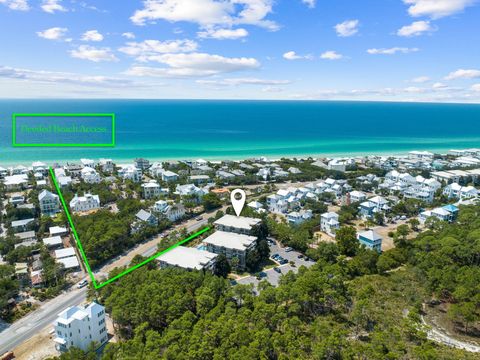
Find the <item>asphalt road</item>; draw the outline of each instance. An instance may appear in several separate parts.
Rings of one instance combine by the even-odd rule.
[[[71,306],[79,305],[86,300],[87,287],[80,289],[75,288],[68,292],[63,293],[55,298],[43,303],[41,307],[22,318],[5,328],[0,333],[0,355],[13,349],[36,334],[41,330],[53,323],[59,313]]]
[[[199,230],[207,226],[208,224],[208,219],[207,217],[199,221],[194,220],[192,221],[197,221],[192,223],[188,223],[184,226],[189,233]],[[158,252],[158,246],[156,245],[150,248],[146,251],[141,254],[144,257],[149,257],[153,255]]]

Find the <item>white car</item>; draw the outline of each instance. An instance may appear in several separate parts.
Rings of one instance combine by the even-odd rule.
[[[77,288],[80,289],[88,285],[88,281],[86,280],[82,280],[82,281],[78,283]]]

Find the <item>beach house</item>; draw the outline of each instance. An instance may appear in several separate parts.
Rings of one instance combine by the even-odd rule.
[[[471,186],[465,186],[467,187],[462,186],[457,183],[453,183],[448,185],[443,189],[443,194],[449,198],[457,198],[462,200],[465,199],[469,199],[477,197],[479,192],[475,187]]]
[[[47,190],[43,190],[38,196],[38,198],[40,209],[42,214],[50,216],[55,214],[59,212],[60,210],[60,203],[59,196],[55,194],[54,194]]]
[[[149,199],[156,198],[162,195],[167,195],[168,193],[168,188],[164,189],[162,189],[158,183],[154,180],[150,180],[150,181],[141,185],[141,186],[143,190],[143,195],[145,199]]]
[[[83,181],[89,184],[97,184],[101,182],[101,178],[100,176],[95,169],[87,166],[81,170],[81,177]]]
[[[375,213],[380,212],[387,212],[391,209],[387,200],[380,196],[376,196],[360,204],[359,209],[360,215],[365,218],[369,218],[373,217]]]
[[[165,170],[161,172],[161,177],[162,181],[169,182],[174,182],[178,180],[179,179],[179,175],[177,173],[167,170]]]
[[[129,180],[134,182],[138,182],[141,181],[142,177],[142,171],[134,165],[132,164],[129,164],[125,165],[121,165],[118,174],[123,180]]]
[[[381,236],[377,234],[374,230],[367,230],[369,231],[362,232],[358,234],[357,233],[357,238],[361,245],[363,245],[369,249],[381,252],[382,238]]]
[[[321,215],[320,223],[321,231],[322,231],[333,237],[335,237],[336,232],[340,227],[339,219],[339,215],[337,213],[333,212],[328,212]]]
[[[100,208],[100,200],[98,195],[93,195],[89,193],[85,193],[84,196],[79,197],[76,193],[74,197],[70,202],[70,207],[72,211],[79,212],[83,212],[88,211],[95,210]]]
[[[313,214],[311,210],[299,210],[301,211],[296,211],[288,213],[287,216],[287,222],[291,225],[299,225],[313,217]]]
[[[105,320],[105,308],[97,303],[93,302],[84,307],[74,306],[68,308],[59,314],[54,323],[54,340],[57,350],[64,352],[73,347],[78,348],[86,352],[92,343],[95,343],[97,347],[103,346],[108,340],[108,335]]]
[[[429,210],[421,212],[418,217],[419,221],[423,224],[430,218],[435,218],[441,221],[453,222],[457,219],[459,211],[458,207],[451,205],[447,205],[447,206],[436,208],[432,210]]]

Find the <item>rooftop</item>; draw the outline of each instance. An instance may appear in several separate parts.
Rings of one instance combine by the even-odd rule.
[[[221,231],[217,231],[202,241],[203,243],[226,248],[239,250],[243,251],[249,248],[251,244],[255,242],[257,238],[253,236],[244,235],[228,232]]]
[[[158,257],[158,261],[161,261],[173,266],[176,266],[187,269],[195,269],[200,270],[211,261],[219,255],[204,250],[200,250],[196,248],[191,248],[180,246]]]
[[[261,221],[261,219],[246,217],[230,215],[226,214],[221,218],[214,222],[214,225],[220,225],[228,227],[238,228],[240,229],[251,230],[253,226],[258,225]]]

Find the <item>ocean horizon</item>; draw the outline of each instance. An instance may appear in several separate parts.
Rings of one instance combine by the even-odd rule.
[[[77,161],[81,158],[111,158],[116,161],[128,161],[140,156],[152,160],[174,160],[204,158],[209,160],[228,159],[236,160],[262,156],[273,158],[288,157],[326,157],[359,156],[372,154],[402,155],[414,150],[426,150],[434,152],[446,152],[451,149],[480,147],[480,129],[477,124],[480,117],[480,104],[457,104],[331,101],[269,101],[247,100],[86,100],[5,100],[0,100],[0,163],[8,165],[17,164],[28,164],[34,161],[56,162]],[[116,147],[106,148],[12,148],[11,118],[13,113],[116,113]]]

